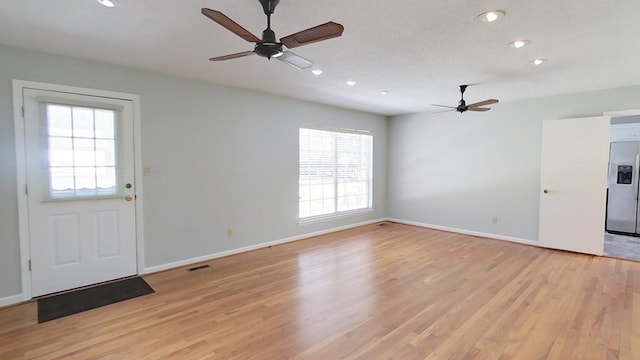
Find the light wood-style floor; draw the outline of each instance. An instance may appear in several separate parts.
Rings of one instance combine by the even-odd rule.
[[[640,263],[563,252],[391,223],[381,226],[375,224],[207,262],[210,268],[188,273],[185,267],[144,277],[157,293],[37,325],[35,302],[0,309],[0,359],[348,359],[640,359]]]

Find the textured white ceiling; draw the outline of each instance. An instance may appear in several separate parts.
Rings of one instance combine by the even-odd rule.
[[[640,0],[542,0],[536,1],[470,0],[281,0],[272,19],[272,27],[278,38],[332,20],[346,27],[342,37],[293,49],[295,53],[315,62],[325,72],[320,76],[311,75],[311,69],[299,70],[283,63],[254,56],[221,62],[209,62],[208,58],[252,49],[252,45],[202,15],[199,9],[206,7],[219,10],[259,37],[266,26],[266,19],[257,0],[121,0],[116,8],[105,8],[93,0],[1,0],[0,5],[0,43],[149,70],[210,82],[386,115],[442,110],[431,103],[457,105],[459,84],[477,84],[468,89],[465,97],[469,103],[494,97],[503,101],[640,84]],[[479,13],[500,8],[508,14],[499,23],[483,24],[473,20]],[[518,51],[505,45],[516,39],[530,39],[531,45]],[[549,58],[549,64],[533,69],[527,62],[536,57]],[[354,88],[344,84],[349,78],[358,81]],[[389,90],[391,94],[381,95],[380,90]]]

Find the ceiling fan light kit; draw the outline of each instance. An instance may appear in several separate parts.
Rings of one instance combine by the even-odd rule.
[[[289,51],[286,51],[277,59],[288,64],[298,69],[305,69],[311,67],[314,63],[311,61],[293,53]],[[322,73],[321,69],[319,73]]]
[[[97,0],[97,2],[106,7],[112,8],[118,5],[118,0]]]

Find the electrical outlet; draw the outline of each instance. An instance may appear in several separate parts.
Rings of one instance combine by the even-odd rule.
[[[232,237],[233,235],[233,230],[232,228],[228,228],[227,231],[227,235],[228,237]]]
[[[497,224],[498,222],[498,218],[497,216],[493,216],[491,219],[491,223],[493,224]]]

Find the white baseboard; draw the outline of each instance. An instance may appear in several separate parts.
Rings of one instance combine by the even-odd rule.
[[[384,218],[367,221],[324,230],[295,236],[254,245],[201,256],[160,265],[148,267],[144,268],[144,274],[147,274],[172,269],[196,263],[246,252],[295,241],[316,236],[353,228],[388,220]]]
[[[18,295],[13,295],[8,297],[0,298],[0,307],[3,307],[16,304],[24,301],[22,294],[16,294]]]
[[[455,228],[446,227],[437,225],[423,223],[403,220],[399,219],[389,218],[386,220],[393,222],[438,230],[457,233],[474,236],[482,237],[486,238],[506,241],[523,244],[539,247],[541,247],[538,241],[519,238],[479,232]]]
[[[367,225],[383,221],[388,221],[438,230],[463,234],[468,235],[512,242],[540,247],[540,245],[537,241],[519,238],[479,232],[441,226],[392,218],[382,218],[373,220],[357,223],[347,225],[295,236],[263,243],[201,256],[159,265],[144,268],[144,274],[148,274],[172,269],[218,258],[237,254],[304,239],[316,236]]]

